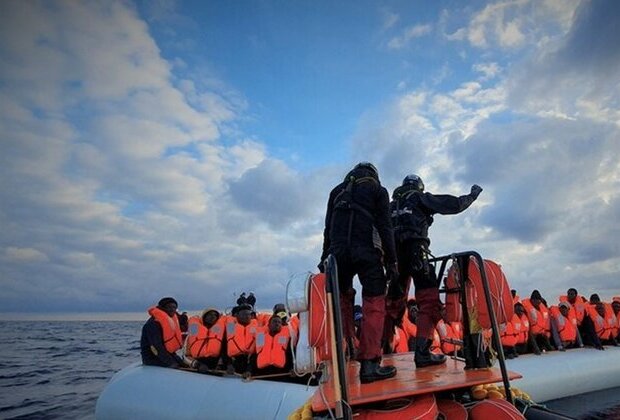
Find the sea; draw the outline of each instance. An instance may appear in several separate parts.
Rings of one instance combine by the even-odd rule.
[[[94,419],[97,398],[113,375],[127,365],[140,360],[139,342],[141,329],[147,314],[132,314],[100,314],[32,315],[0,314],[0,419]],[[611,419],[620,419],[620,388],[551,402],[546,406],[574,418],[586,420]]]

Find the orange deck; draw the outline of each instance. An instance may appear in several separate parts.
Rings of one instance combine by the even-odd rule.
[[[359,362],[349,362],[347,368],[348,399],[351,406],[396,398],[469,387],[480,384],[502,382],[501,369],[495,368],[476,370],[464,370],[464,362],[449,359],[442,365],[416,369],[413,360],[413,353],[403,353],[384,356],[382,364],[397,366],[397,375],[393,378],[362,385],[359,380]],[[335,407],[333,381],[329,379],[328,383],[322,384],[322,391],[330,408]],[[324,411],[328,408],[321,394],[321,388],[315,392],[312,401],[312,408],[314,412]],[[522,376],[514,372],[509,372],[510,379],[516,379]]]

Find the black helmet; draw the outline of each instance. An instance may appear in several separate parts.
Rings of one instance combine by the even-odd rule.
[[[354,171],[358,169],[365,169],[372,173],[370,175],[376,179],[378,179],[379,176],[377,168],[371,163],[369,162],[360,162],[353,168],[353,172]]]
[[[421,192],[424,191],[424,184],[421,178],[417,175],[413,174],[409,174],[403,179],[402,186],[409,185],[413,185],[415,189]]]

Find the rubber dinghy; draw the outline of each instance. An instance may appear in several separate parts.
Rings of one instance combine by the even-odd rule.
[[[314,396],[319,387],[264,380],[245,381],[237,377],[219,377],[191,372],[143,365],[135,363],[115,374],[98,399],[95,412],[97,420],[116,419],[238,419],[284,419]],[[588,348],[549,352],[540,356],[526,355],[507,361],[508,369],[522,375],[522,379],[513,379],[512,386],[528,393],[533,400],[540,403],[551,400],[620,386],[620,347],[606,347],[605,352]],[[404,353],[400,357],[413,363],[413,353]],[[396,378],[385,382],[403,380]],[[434,375],[438,381],[442,376]],[[412,373],[404,370],[403,375]]]
[[[396,377],[367,384],[359,383],[359,362],[345,361],[340,313],[336,261],[329,255],[326,264],[326,274],[311,274],[288,283],[286,301],[289,312],[299,313],[299,340],[296,346],[295,371],[301,374],[322,371],[321,381],[317,387],[260,379],[245,380],[237,376],[223,377],[179,370],[134,364],[114,375],[98,399],[95,413],[98,420],[141,419],[283,419],[336,418],[364,420],[395,419],[452,420],[469,419],[563,419],[568,417],[526,404],[530,398],[537,403],[620,386],[620,347],[608,347],[603,351],[587,348],[548,352],[541,355],[525,355],[506,361],[501,350],[498,323],[512,316],[512,300],[507,282],[499,266],[472,251],[434,258],[440,267],[438,278],[442,278],[449,262],[453,265],[448,271],[455,281],[445,289],[454,306],[452,314],[463,318],[463,360],[451,358],[445,364],[415,369],[413,352],[384,355],[382,364],[397,367]],[[476,347],[475,332],[470,332],[469,325],[486,324],[492,329],[492,345],[497,351],[499,367],[489,367],[484,353]],[[519,412],[512,402],[524,392],[526,396],[515,401],[526,405]],[[479,402],[475,391],[482,388],[487,399]]]

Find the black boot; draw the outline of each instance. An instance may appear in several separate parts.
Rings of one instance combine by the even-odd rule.
[[[394,377],[396,374],[396,368],[393,366],[380,366],[380,361],[366,360],[361,360],[360,373],[360,382],[364,384],[365,383],[369,383],[380,380],[388,379]]]
[[[430,346],[432,341],[425,338],[420,337],[416,338],[415,353],[414,360],[417,368],[421,368],[423,367],[442,364],[446,362],[446,356],[434,354],[430,352]]]

